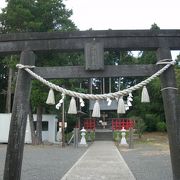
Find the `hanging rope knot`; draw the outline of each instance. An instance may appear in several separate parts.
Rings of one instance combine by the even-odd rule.
[[[80,96],[79,100],[81,108],[82,107],[86,106],[85,105],[84,101]]]
[[[64,102],[65,94],[63,92],[62,97],[59,101],[60,102],[56,105],[56,109],[59,109],[60,108],[62,103]]]
[[[175,65],[176,64],[176,60],[170,59],[161,59],[163,60],[159,60],[156,64],[157,65],[162,65],[163,64],[168,65],[166,64]]]
[[[21,64],[17,64],[16,67],[20,69],[25,69],[26,68],[31,69],[35,68],[35,66],[25,65]]]
[[[110,106],[112,102],[112,101],[108,96],[107,99],[108,104],[106,105]]]

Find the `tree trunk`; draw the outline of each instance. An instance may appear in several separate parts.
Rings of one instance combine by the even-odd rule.
[[[29,119],[31,134],[32,143],[33,145],[37,144],[37,138],[35,133],[34,120],[32,110],[32,106],[30,101],[29,106]]]
[[[42,144],[42,119],[43,107],[42,106],[38,106],[37,109],[37,118],[36,129],[37,143],[38,144]]]
[[[5,112],[8,113],[12,112],[11,111],[11,91],[12,81],[13,69],[9,67],[8,78],[8,85],[7,89],[6,104],[6,108]]]

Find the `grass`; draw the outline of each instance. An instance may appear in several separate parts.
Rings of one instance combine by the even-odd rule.
[[[135,146],[135,148],[144,148],[145,146],[150,147],[159,148],[157,149],[165,150],[169,151],[169,144],[168,137],[167,133],[157,132],[145,132],[142,137],[143,138],[135,140],[134,144]]]
[[[161,132],[145,132],[142,137],[143,138],[137,139],[137,141],[135,142],[140,143],[161,143],[168,144],[168,137],[167,133]]]

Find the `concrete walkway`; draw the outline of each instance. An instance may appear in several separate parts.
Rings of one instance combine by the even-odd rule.
[[[64,176],[61,180],[135,180],[135,179],[132,173],[123,159],[120,153],[114,144],[114,142],[108,141],[96,141],[91,145],[85,153],[75,164]]]

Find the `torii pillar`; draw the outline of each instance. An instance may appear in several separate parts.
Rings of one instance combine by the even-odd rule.
[[[28,109],[30,95],[31,87],[31,76],[25,70],[21,69],[18,70],[18,74],[15,93],[13,106],[11,119],[9,135],[8,144],[7,148],[5,166],[4,171],[4,175],[3,179],[6,180],[20,180],[21,176],[21,171],[23,156],[24,144],[26,125],[27,121]],[[35,63],[35,56],[33,52],[31,51],[22,51],[20,59],[20,63],[24,65],[34,65]]]
[[[167,128],[169,141],[170,149],[171,160],[173,173],[173,180],[180,180],[180,100],[177,92],[175,76],[174,67],[170,66],[161,76],[161,84],[163,100],[164,107],[166,119]],[[157,56],[158,60],[170,58],[168,59],[171,59],[171,53],[169,48],[164,46],[157,49]]]

